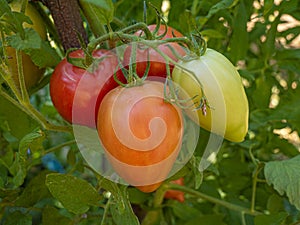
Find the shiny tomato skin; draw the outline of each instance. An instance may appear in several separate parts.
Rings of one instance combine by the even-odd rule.
[[[25,54],[26,53],[21,53],[22,57],[22,61],[25,84],[28,89],[36,85],[43,75],[45,70],[40,68],[34,64],[29,55]],[[40,36],[44,40],[46,40],[46,36],[47,34],[45,25],[42,18],[38,12],[31,3],[28,3],[25,11],[25,15],[29,17],[33,24],[24,23],[24,28],[31,28],[35,30]],[[18,75],[18,69],[16,55],[16,50],[8,45],[5,50],[8,58],[9,68],[16,85],[19,86]],[[13,12],[14,11],[20,12],[21,8],[21,1],[14,1],[9,4]]]
[[[136,55],[136,71],[139,76],[143,76],[146,70],[147,66],[148,61],[150,66],[148,76],[153,76],[166,77],[167,74],[166,63],[163,57],[156,51],[152,48],[146,48],[146,46],[141,46],[137,48]],[[160,46],[157,48],[173,60],[178,62],[178,58],[176,56],[168,46],[168,45],[172,47],[178,54],[178,55],[182,56],[186,55],[185,50],[177,43],[169,43],[167,44],[158,45]],[[169,38],[178,37],[183,37],[183,34],[171,27],[166,27],[165,25],[161,25],[156,35],[159,36],[163,34],[167,28],[165,36],[161,40]],[[126,68],[129,64],[132,51],[132,47],[128,46],[125,50],[123,63]],[[148,27],[150,31],[154,31],[156,26],[157,25],[149,25]],[[138,37],[144,33],[139,31],[135,33]],[[174,66],[172,63],[169,63],[171,72]]]
[[[98,58],[105,57],[99,64],[97,69],[92,73],[88,72],[84,69],[75,66],[68,62],[65,57],[56,67],[50,79],[50,94],[53,104],[61,116],[70,123],[89,126],[90,127],[95,127],[96,112],[104,96],[112,89],[118,86],[114,79],[113,75],[118,65],[118,58],[113,52],[104,49],[94,50],[93,57]],[[83,50],[77,50],[70,53],[70,57],[77,58],[83,58],[84,54]],[[124,79],[120,70],[117,72],[117,76],[120,80]],[[73,118],[74,114],[76,118]]]
[[[211,132],[222,136],[226,139],[233,142],[242,142],[244,139],[248,131],[248,126],[249,110],[248,101],[241,78],[237,70],[231,62],[223,55],[215,50],[208,48],[204,54],[196,59],[181,61],[179,63],[181,67],[175,67],[172,74],[173,81],[178,84],[181,88],[187,92],[190,97],[196,96],[193,101],[199,105],[200,99],[202,97],[201,84],[207,100],[210,107],[207,106],[204,111],[199,109],[196,114],[190,110],[187,113],[191,118],[203,128]]]
[[[172,199],[176,200],[180,202],[184,202],[185,201],[184,192],[176,190],[170,190],[166,191],[166,192],[164,196],[165,199]],[[184,185],[184,178],[182,177],[176,180],[170,182],[172,183],[178,184],[180,185]]]
[[[159,187],[170,171],[181,147],[183,132],[183,121],[180,109],[173,105],[164,101],[163,94],[164,84],[156,81],[146,81],[143,85],[128,88],[118,87],[109,92],[104,98],[99,108],[97,124],[98,134],[107,157],[115,171],[127,182],[131,185],[135,186],[140,190],[144,192],[151,192],[155,190]]]

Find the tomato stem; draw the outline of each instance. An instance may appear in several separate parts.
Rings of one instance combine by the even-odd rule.
[[[18,80],[20,88],[22,98],[22,102],[30,103],[29,102],[29,97],[26,86],[25,81],[24,73],[23,70],[22,55],[20,51],[16,50],[16,54],[18,74]]]
[[[194,196],[201,199],[206,200],[215,204],[223,206],[229,209],[250,215],[256,216],[261,214],[261,213],[238,205],[233,204],[217,198],[210,196],[198,191],[192,189],[185,186],[180,185],[172,183],[168,184],[170,189],[182,191],[186,193]]]
[[[251,207],[250,209],[253,213],[255,210],[256,194],[257,185],[258,179],[258,174],[260,173],[264,166],[264,164],[260,163],[258,165],[257,163],[253,176],[252,186],[252,190]]]

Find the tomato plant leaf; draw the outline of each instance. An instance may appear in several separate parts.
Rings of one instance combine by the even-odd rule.
[[[24,34],[24,29],[23,31],[22,23],[25,22],[31,24],[32,24],[32,22],[29,17],[21,13],[17,12],[12,12],[6,0],[0,0],[0,6],[1,4],[0,13],[0,24],[3,25],[8,28],[9,31],[12,31],[16,33]]]
[[[80,3],[81,5],[85,10],[90,12],[94,14],[93,19],[94,20],[99,21],[101,25],[102,24],[106,25],[109,23],[113,20],[114,10],[113,2],[110,0],[80,0]]]
[[[210,9],[206,17],[209,18],[216,14],[217,13],[221,10],[230,8],[230,7],[234,2],[234,0],[223,0],[221,1],[220,1],[210,8]]]
[[[172,203],[170,205],[173,211],[176,216],[183,220],[188,221],[200,215],[201,213],[199,210],[188,204],[184,204],[177,201],[172,201]]]
[[[132,209],[129,199],[129,195],[126,186],[120,185],[116,183],[106,179],[101,180],[101,186],[112,193],[113,197],[113,202],[110,207],[110,210],[113,216],[113,220],[114,220],[116,224],[133,225],[139,225],[139,222],[137,218]]]
[[[268,184],[273,185],[275,190],[277,190],[280,195],[286,194],[288,197],[290,202],[296,206],[299,211],[300,207],[300,173],[299,175],[300,167],[300,155],[295,157],[287,160],[267,162],[264,169],[264,173]]]
[[[280,21],[279,15],[271,25],[269,29],[267,30],[266,35],[266,39],[262,46],[262,51],[263,49],[265,59],[269,59],[273,54],[275,49],[275,42],[276,36],[278,31],[277,30],[278,25]]]
[[[32,225],[32,216],[29,214],[24,214],[19,211],[14,211],[13,213],[9,214],[4,223],[2,224],[5,225]]]
[[[32,132],[34,129],[38,127],[38,123],[29,116],[20,105],[14,103],[10,101],[10,97],[5,94],[3,94],[0,90],[0,119],[1,127],[10,133],[17,138],[20,139],[25,135],[28,133]]]
[[[18,50],[35,49],[40,49],[42,41],[41,37],[39,35],[34,29],[30,28],[26,28],[24,29],[25,33],[25,37],[23,39],[20,33],[7,37],[8,41],[8,44],[12,47]]]
[[[98,206],[98,201],[102,198],[99,194],[92,185],[91,185],[86,181],[70,175],[60,174],[48,174],[46,178],[46,185],[53,196],[59,200],[64,206],[68,211],[78,214],[84,213],[89,210],[89,206]]]
[[[195,189],[198,189],[202,183],[203,181],[203,172],[199,170],[200,162],[201,162],[201,158],[199,157],[192,156],[191,160],[190,160],[188,165],[192,171],[194,176]]]
[[[267,225],[265,224],[272,225],[282,225],[286,218],[287,218],[288,214],[289,213],[283,212],[281,212],[279,213],[267,215],[259,215],[255,217],[254,222],[255,225]]]
[[[18,197],[20,190],[18,189],[8,189],[0,188],[0,198],[4,199],[8,201],[13,201]]]
[[[35,158],[41,156],[41,153],[44,149],[42,143],[43,142],[45,138],[45,134],[40,130],[37,130],[33,132],[26,135],[20,140],[19,147],[19,152],[21,156],[26,157],[27,155],[34,154],[32,155],[36,154]]]
[[[201,30],[201,35],[205,36],[203,37],[214,38],[224,38],[224,34],[217,30],[213,29],[206,29],[202,31]]]
[[[230,48],[232,52],[231,56],[231,60],[235,63],[240,59],[244,59],[248,49],[248,34],[247,27],[248,17],[248,13],[246,9],[244,1],[240,1],[236,8],[236,13],[235,18],[236,18],[233,23],[233,32],[232,36],[230,40]]]
[[[22,193],[16,201],[14,205],[24,207],[29,207],[33,206],[39,201],[45,198],[47,198],[51,196],[48,189],[45,184],[46,176],[46,175],[50,173],[49,171],[43,171],[33,178],[25,188]]]
[[[44,208],[42,216],[42,224],[45,225],[54,225],[52,224],[61,225],[69,225],[73,224],[72,220],[65,216],[60,213],[59,210],[54,207],[48,205]]]
[[[41,68],[51,67],[55,67],[60,61],[61,60],[60,57],[54,49],[50,46],[49,42],[45,41],[42,41],[40,47],[41,48],[35,49],[37,48],[32,48],[24,49],[24,52],[31,57],[31,58],[35,65],[36,65]]]
[[[134,204],[141,204],[147,200],[148,198],[149,200],[150,195],[146,193],[142,192],[139,190],[135,188],[129,188],[127,189],[130,202]]]

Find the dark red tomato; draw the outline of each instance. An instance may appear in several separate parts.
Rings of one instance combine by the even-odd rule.
[[[101,49],[94,51],[93,56],[95,58],[99,58],[104,57],[92,74],[84,69],[77,67],[68,62],[65,58],[57,65],[52,75],[50,82],[50,93],[53,104],[61,116],[67,121],[74,124],[85,125],[93,128],[96,127],[96,113],[103,98],[109,91],[118,86],[114,79],[114,74],[118,66],[118,58],[114,53],[108,50]],[[83,58],[84,54],[83,50],[77,50],[70,53],[70,57],[75,58]],[[116,74],[119,80],[125,81],[123,75],[119,69]]]
[[[143,45],[137,47],[136,56],[136,64],[137,62],[136,68],[138,76],[143,76],[146,70],[147,66],[148,61],[150,66],[148,76],[153,76],[166,77],[167,72],[166,67],[166,62],[162,56],[158,52],[152,48],[149,48]],[[173,43],[169,42],[171,43],[159,45],[158,49],[175,61],[179,60],[169,47],[171,47],[175,51],[181,56],[184,56],[186,53],[184,49],[177,43]],[[169,38],[178,37],[184,37],[181,33],[173,28],[168,26],[166,29],[166,25],[161,25],[156,35],[159,36],[163,34],[167,30],[165,35],[162,40]],[[123,63],[126,68],[129,64],[132,51],[132,47],[128,46],[124,53],[124,58]],[[148,25],[149,30],[153,32],[155,29],[156,25]],[[143,35],[143,31],[139,31],[134,34],[138,35]],[[170,63],[171,73],[174,66]]]

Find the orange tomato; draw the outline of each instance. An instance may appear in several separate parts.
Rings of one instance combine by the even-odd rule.
[[[144,192],[151,192],[157,189],[166,178],[172,167],[181,147],[183,132],[183,119],[180,109],[164,100],[164,84],[156,81],[147,81],[142,85],[128,88],[118,87],[109,92],[104,98],[99,108],[97,124],[98,134],[107,157],[112,166],[119,176],[131,185],[135,186],[140,190]]]

